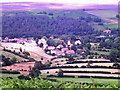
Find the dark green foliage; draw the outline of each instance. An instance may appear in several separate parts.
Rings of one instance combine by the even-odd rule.
[[[13,88],[28,89],[32,88],[41,89],[51,89],[49,88],[54,89],[60,89],[65,90],[70,88],[71,89],[79,89],[84,88],[82,89],[88,88],[95,89],[99,88],[103,89],[106,88],[111,89],[109,88],[113,89],[117,89],[119,88],[118,86],[114,84],[115,85],[102,85],[95,82],[93,78],[91,78],[92,82],[93,83],[82,83],[68,82],[64,82],[58,81],[54,83],[55,82],[47,81],[51,79],[45,80],[40,77],[38,78],[30,78],[30,80],[21,79],[15,78],[17,79],[9,79],[11,78],[2,79],[1,81],[2,85],[1,83],[0,87],[4,89],[3,90],[6,88],[10,88],[15,89]]]
[[[22,53],[25,54],[25,55],[30,56],[30,53],[25,51]]]
[[[3,55],[1,57],[3,62],[3,66],[8,66],[13,64],[16,63],[17,59],[15,57],[11,58],[13,59],[7,58]]]
[[[30,63],[31,62],[35,61],[35,59],[31,58],[29,58]]]
[[[112,62],[117,62],[119,57],[119,51],[116,49],[112,49],[110,52],[110,53],[109,57]]]
[[[63,70],[61,69],[59,69],[58,76],[61,77],[63,76]]]
[[[12,74],[20,74],[20,72],[16,71],[9,71],[4,70],[0,71],[0,73]]]
[[[3,22],[2,20],[2,25],[3,31],[2,36],[5,37],[7,36],[13,38],[25,36],[26,37],[32,36],[35,37],[40,37],[44,35],[46,36],[49,35],[61,35],[65,34],[67,35],[71,34],[68,32],[70,32],[75,35],[86,35],[94,33],[96,33],[92,27],[87,23],[89,22],[78,20],[80,19],[77,19],[69,17],[70,18],[66,17],[63,17],[61,16],[51,19],[45,15],[19,15],[19,14],[15,16],[2,16]],[[54,14],[50,13],[48,13],[52,16]],[[88,20],[90,18],[89,16]]]
[[[39,69],[39,68],[43,68],[41,67],[43,66],[41,62],[37,61],[36,61],[33,68],[31,68],[33,69],[29,71],[29,75],[32,77],[38,77],[41,73]]]
[[[91,48],[91,44],[90,43],[86,43],[86,47],[90,50]]]

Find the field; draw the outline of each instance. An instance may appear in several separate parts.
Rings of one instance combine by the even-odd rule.
[[[113,28],[118,28],[118,24],[107,24],[106,23],[105,28],[110,28],[115,29]]]
[[[92,11],[85,11],[90,14],[95,15],[103,19],[104,21],[104,26],[98,26],[100,25],[93,26],[96,28],[102,30],[110,28],[114,29],[112,28],[118,28],[118,18],[117,20],[116,16],[118,13],[118,11],[116,10],[92,10],[94,11],[90,10]]]
[[[11,59],[15,57],[18,61],[29,61],[29,60],[16,55],[9,52],[3,51],[2,50],[2,55],[6,56],[6,57]]]
[[[91,14],[95,15],[102,18],[115,18],[117,13],[119,12],[116,10],[94,10],[92,11],[85,11]]]
[[[37,60],[37,61],[41,61],[41,58],[44,58],[44,62],[43,63],[47,62],[47,60],[49,60],[54,57],[53,56],[48,55],[44,52],[44,50],[42,50],[42,48],[39,48],[38,46],[32,45],[30,43],[29,45],[22,45],[22,44],[17,44],[17,43],[1,43],[2,47],[8,47],[5,49],[12,50],[12,51],[15,50],[16,52],[20,52],[20,50],[19,49],[22,48],[22,50],[26,50],[27,51],[30,52],[30,57],[35,59],[35,60]],[[15,47],[13,48],[13,47]],[[40,57],[42,57],[40,58]]]
[[[56,79],[63,82],[68,81],[78,82],[85,83],[85,82],[88,83],[92,83],[92,80],[89,78],[77,78],[77,75],[76,78],[57,78],[49,77],[49,79]],[[96,83],[108,85],[107,84],[113,85],[114,84],[118,85],[120,81],[116,79],[102,79],[94,78],[94,80]],[[3,74],[1,75],[0,73],[0,76],[3,76],[1,77],[0,78],[4,78],[4,79],[8,77],[11,77],[15,79],[16,78],[21,74]],[[48,76],[46,75],[39,75],[43,78],[46,78]]]
[[[92,80],[89,78],[53,78],[51,79],[56,79],[64,82],[65,81],[71,81],[76,82],[80,82],[85,83],[83,82],[92,83]],[[107,85],[108,84],[113,85],[114,84],[118,85],[119,84],[119,80],[115,79],[95,79],[94,77],[95,82],[101,84],[106,84]]]
[[[8,77],[16,78],[21,74],[5,74],[1,73],[3,74],[0,73],[0,79],[3,78],[4,78],[4,79]]]

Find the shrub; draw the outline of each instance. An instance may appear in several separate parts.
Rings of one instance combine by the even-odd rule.
[[[61,76],[59,77],[63,76],[63,70],[61,69],[59,69],[58,76]]]
[[[23,54],[30,56],[30,53],[25,51],[24,50]]]
[[[30,63],[31,62],[34,62],[36,60],[32,58],[29,58]]]

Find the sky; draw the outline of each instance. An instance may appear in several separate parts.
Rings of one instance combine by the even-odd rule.
[[[94,4],[118,4],[119,0],[0,0],[0,3],[9,2],[41,2],[45,3],[43,2],[48,3],[57,3],[70,4],[76,4],[81,5]]]

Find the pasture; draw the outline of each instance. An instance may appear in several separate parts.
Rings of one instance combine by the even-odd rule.
[[[103,18],[110,18],[108,19],[112,18],[115,18],[118,13],[118,11],[116,10],[95,10],[91,11],[86,11],[86,12],[97,16]]]

